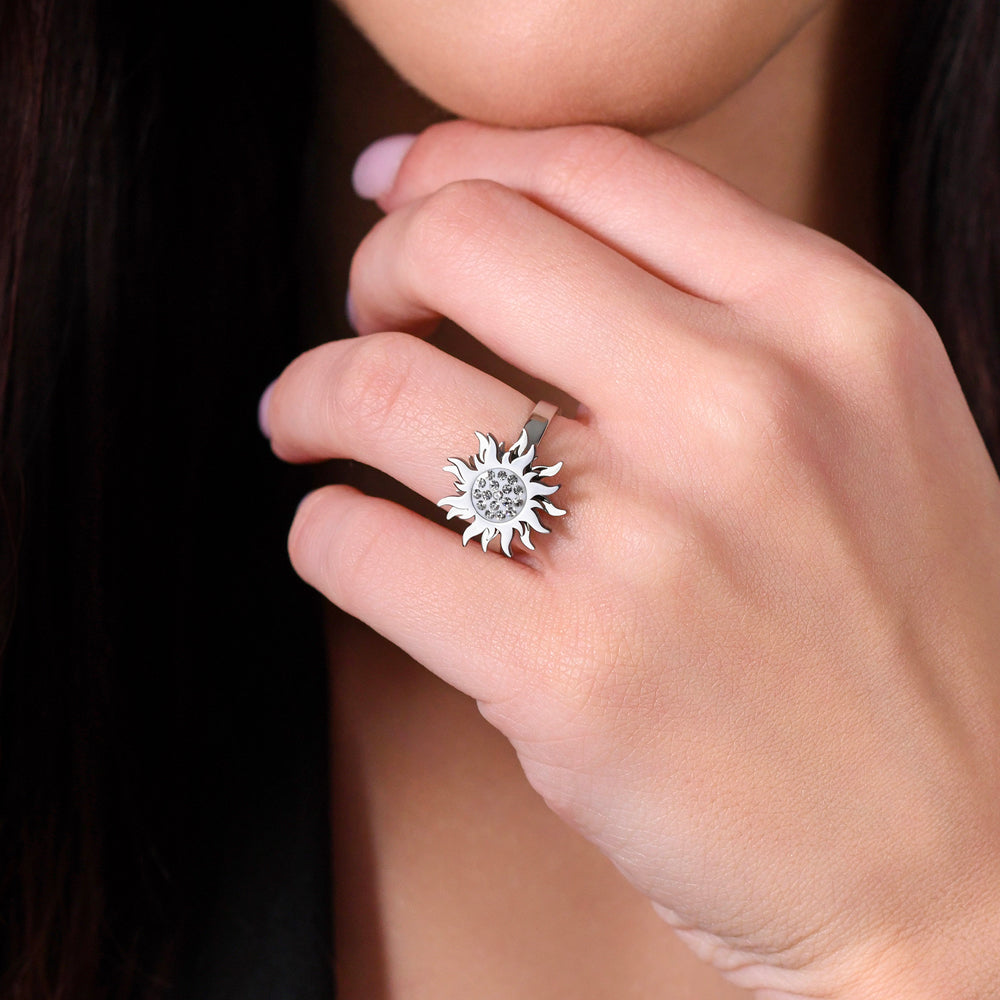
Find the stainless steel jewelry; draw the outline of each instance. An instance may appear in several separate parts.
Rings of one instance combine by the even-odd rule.
[[[558,408],[553,404],[540,400],[536,405],[530,417],[524,426],[523,431],[529,445],[536,448],[547,428],[549,423],[558,414]]]
[[[457,517],[471,522],[463,535],[463,546],[478,534],[485,552],[493,537],[499,537],[501,550],[509,557],[513,554],[510,548],[515,532],[527,549],[535,549],[530,538],[531,529],[544,534],[550,531],[538,518],[539,511],[558,517],[566,513],[547,499],[559,489],[559,485],[542,482],[558,473],[563,463],[547,466],[533,465],[537,447],[549,423],[558,413],[557,407],[548,402],[538,402],[514,445],[509,450],[491,434],[475,433],[480,446],[479,451],[466,462],[456,458],[450,459],[444,470],[455,474],[457,494],[438,501],[438,506],[449,507],[448,518]]]

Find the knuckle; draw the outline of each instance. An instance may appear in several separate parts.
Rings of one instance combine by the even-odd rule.
[[[771,450],[785,435],[789,425],[794,423],[795,400],[798,395],[794,374],[781,360],[762,352],[746,355],[741,353],[715,381],[704,413],[700,414],[702,426],[708,429],[717,443],[723,443],[723,453],[729,455],[749,455],[764,450]]]
[[[326,417],[332,436],[345,430],[356,440],[362,441],[381,438],[399,428],[405,408],[405,398],[412,392],[413,372],[418,342],[412,336],[401,333],[384,333],[371,335],[353,342],[338,365]]]
[[[417,137],[402,163],[396,184],[421,186],[421,182],[432,183],[435,177],[440,177],[442,169],[447,170],[468,143],[474,140],[477,134],[486,131],[488,127],[471,121],[459,119],[435,123],[423,130]]]
[[[753,509],[754,501],[777,502],[780,497],[794,494],[813,476],[809,470],[821,462],[817,449],[822,438],[825,392],[821,392],[810,374],[790,361],[763,353],[746,356],[742,351],[700,404],[701,409],[694,415],[697,431],[685,445],[688,458],[686,475],[694,482],[710,483],[718,511],[742,518],[741,511]]]
[[[417,275],[425,274],[443,263],[449,270],[453,265],[475,259],[490,246],[491,237],[504,223],[517,196],[509,189],[494,181],[478,179],[452,181],[416,206],[402,239],[401,254]]]
[[[632,134],[610,126],[600,125],[583,125],[565,129],[545,156],[541,157],[538,166],[538,182],[558,198],[577,198],[591,190],[596,180],[607,175],[618,177],[623,161],[636,157],[643,147],[644,141]]]
[[[882,304],[872,322],[875,333],[874,355],[869,364],[869,377],[856,380],[862,391],[861,407],[878,419],[893,412],[914,412],[927,399],[936,396],[933,387],[942,385],[942,377],[950,384],[953,370],[940,337],[923,309],[909,296],[898,292]]]
[[[913,381],[926,361],[940,358],[940,341],[929,319],[917,303],[887,278],[876,273],[852,282],[848,293],[842,297],[839,307],[828,319],[829,332],[825,340],[824,377],[834,394],[849,405],[866,409],[892,403],[900,391]]]
[[[748,305],[756,308],[760,317],[785,315],[800,327],[803,318],[808,317],[809,334],[816,340],[836,339],[841,329],[840,325],[846,308],[875,271],[871,266],[850,249],[823,233],[797,225],[793,226],[794,238],[790,238],[787,221],[781,228],[785,234],[781,242],[775,243],[775,255],[767,265],[759,268],[747,283],[743,297]],[[774,312],[777,305],[781,313]]]
[[[867,340],[876,359],[890,363],[921,347],[927,333],[934,340],[938,339],[929,318],[916,301],[887,279],[883,278],[878,281],[869,283],[867,293],[858,297],[858,324],[868,332]]]

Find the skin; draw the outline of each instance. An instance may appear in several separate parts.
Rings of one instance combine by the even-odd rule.
[[[452,0],[339,0],[342,8],[405,79],[438,103],[464,117],[516,127],[534,127],[600,121],[647,132],[694,120],[746,83],[823,5],[821,0],[783,0],[766,4],[755,0],[710,0],[697,4],[640,0],[622,6],[591,0],[572,2],[517,0],[500,8],[486,0],[459,2]]]
[[[477,704],[553,812],[602,851],[695,950],[736,984],[769,998],[993,997],[999,981],[993,931],[1000,908],[1000,677],[992,664],[1000,641],[993,596],[1000,591],[1000,486],[932,325],[916,304],[854,252],[787,216],[816,224],[832,187],[821,125],[833,105],[827,68],[844,11],[833,5],[722,4],[719,18],[691,5],[636,4],[609,26],[598,4],[524,11],[437,2],[408,7],[387,1],[348,4],[347,11],[420,89],[462,114],[519,125],[595,119],[652,129],[687,157],[601,126],[517,133],[458,122],[424,132],[377,201],[386,214],[359,246],[350,275],[359,339],[326,344],[296,359],[276,383],[265,412],[274,451],[287,461],[364,460],[431,502],[451,492],[442,457],[469,453],[471,429],[520,426],[544,382],[585,406],[575,419],[556,418],[543,441],[547,458],[565,461],[565,516],[534,553],[465,552],[452,532],[418,512],[343,485],[322,488],[305,499],[290,530],[290,557],[305,580]],[[779,84],[808,81],[796,148],[731,149],[734,103],[765,122],[789,89]],[[447,316],[510,366],[502,378],[424,339]],[[770,209],[689,162],[745,175]],[[608,37],[636,40],[620,78],[602,52]],[[792,161],[795,209],[782,205],[777,170]],[[504,615],[483,615],[504,594]],[[463,600],[441,601],[442,581]]]

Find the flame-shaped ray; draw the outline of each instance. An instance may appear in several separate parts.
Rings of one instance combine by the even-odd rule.
[[[469,477],[475,475],[475,470],[460,459],[454,458],[449,460],[449,464],[443,467],[443,471],[450,472],[455,475],[460,482],[464,482],[468,481]]]
[[[499,533],[501,541],[501,548],[505,555],[511,558],[512,554],[510,548],[514,533],[514,527],[510,524],[504,524]]]
[[[553,466],[545,467],[537,467],[533,470],[537,476],[547,478],[556,475],[561,469],[564,463],[560,461]]]
[[[558,491],[560,487],[555,484],[546,484],[533,480],[532,482],[533,494],[537,496],[548,496],[553,494]]]
[[[520,520],[526,527],[535,529],[541,533],[548,533],[549,529],[544,526],[538,519],[536,508],[532,508],[522,512]]]

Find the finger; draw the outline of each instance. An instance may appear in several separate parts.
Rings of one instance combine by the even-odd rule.
[[[686,294],[654,277],[617,252],[520,195],[490,181],[456,183],[392,213],[375,226],[356,252],[351,273],[352,298],[359,331],[404,330],[423,333],[430,318],[444,314],[518,369],[561,388],[597,412],[644,382],[653,361],[660,379],[677,367],[670,357],[684,350],[684,331],[700,336],[730,321],[727,309]]]
[[[367,496],[347,486],[329,486],[308,495],[298,509],[289,534],[289,554],[296,573],[340,608],[360,619],[459,690],[486,703],[504,698],[518,681],[518,662],[511,647],[508,615],[490,613],[477,595],[502,595],[502,607],[536,608],[543,585],[537,569],[490,553],[463,550],[452,532],[390,501]]]
[[[269,396],[267,419],[273,450],[287,461],[311,461],[348,457],[379,469],[435,503],[453,489],[454,476],[444,471],[446,461],[478,450],[476,430],[513,446],[535,403],[498,380],[420,340],[402,333],[388,333],[324,344],[295,359],[276,382]],[[581,462],[587,448],[587,430],[575,421],[556,416],[538,447],[542,465],[558,461]]]
[[[387,212],[421,199],[445,185],[463,179],[488,179],[520,192],[606,243],[651,273],[692,294],[718,302],[747,302],[775,288],[809,282],[815,271],[807,251],[822,246],[822,252],[854,256],[829,239],[768,210],[722,180],[690,162],[630,133],[602,126],[574,127],[535,131],[499,129],[467,122],[448,122],[426,130],[407,153],[391,189],[377,200]]]

